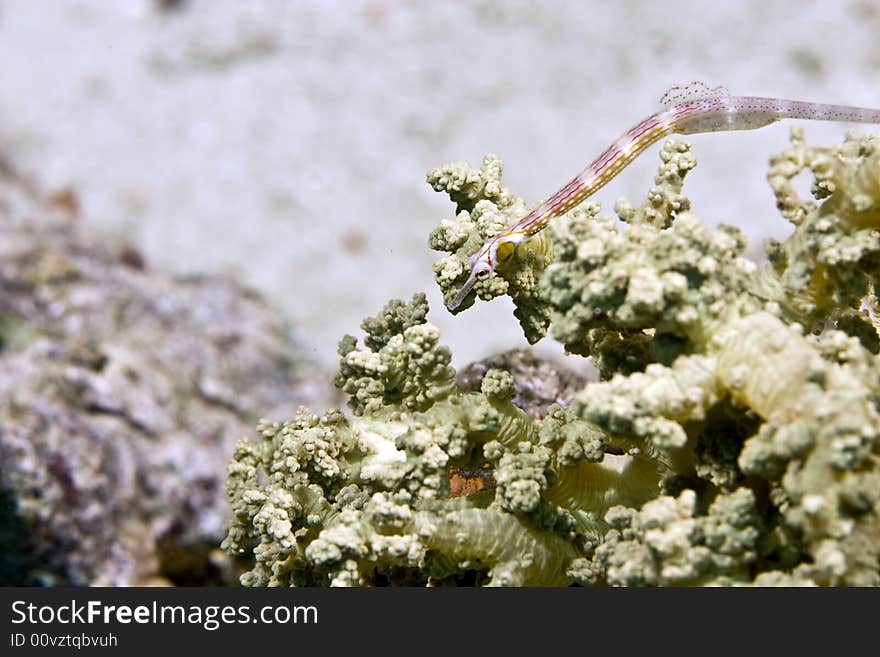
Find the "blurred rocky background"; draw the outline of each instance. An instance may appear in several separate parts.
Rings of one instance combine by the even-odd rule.
[[[235,566],[217,550],[228,512],[224,489],[226,466],[236,440],[251,435],[259,417],[291,417],[299,403],[322,406],[333,402],[327,380],[303,355],[287,320],[255,291],[219,276],[168,276],[151,270],[142,253],[129,244],[92,242],[79,235],[77,195],[66,189],[44,196],[6,170],[0,177],[0,584],[78,584],[115,585],[235,583]]]

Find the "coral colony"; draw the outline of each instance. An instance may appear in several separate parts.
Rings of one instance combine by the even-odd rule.
[[[253,554],[253,567],[241,577],[245,585],[774,585],[880,585],[880,342],[875,291],[880,280],[880,137],[851,134],[836,148],[809,148],[795,128],[790,149],[772,158],[769,178],[781,215],[795,226],[789,239],[766,244],[768,262],[760,267],[743,256],[747,241],[737,227],[708,228],[693,214],[682,183],[696,161],[685,141],[665,142],[658,176],[640,207],[618,200],[616,217],[600,216],[598,204],[573,205],[493,261],[490,276],[472,276],[484,247],[529,215],[525,202],[501,185],[501,160],[488,155],[477,170],[460,161],[428,172],[428,182],[456,205],[455,215],[431,232],[430,247],[450,254],[435,264],[435,276],[447,302],[459,313],[480,299],[510,296],[527,340],[534,343],[550,333],[577,362],[589,356],[601,376],[566,401],[530,415],[512,403],[516,381],[508,371],[489,369],[478,392],[460,388],[422,294],[391,303],[363,323],[364,341],[343,337],[335,384],[348,395],[351,413],[300,411],[292,421],[259,426],[260,440],[240,442],[229,470],[228,491],[234,513],[224,545],[231,554]],[[799,198],[791,181],[804,170],[813,174],[812,199]],[[462,475],[481,484],[461,487]]]

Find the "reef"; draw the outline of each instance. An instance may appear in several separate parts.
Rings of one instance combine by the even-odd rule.
[[[227,489],[234,514],[224,546],[231,555],[254,555],[255,565],[241,577],[246,585],[504,585],[511,586],[880,585],[880,364],[876,297],[880,276],[880,137],[851,134],[837,147],[809,148],[796,128],[790,149],[772,158],[769,176],[780,214],[794,226],[790,238],[766,243],[767,262],[761,266],[745,257],[746,238],[736,226],[708,227],[696,217],[682,187],[696,161],[686,141],[666,142],[655,183],[639,206],[618,200],[614,217],[602,216],[596,203],[577,207],[518,249],[493,278],[479,282],[457,310],[507,294],[529,343],[551,334],[584,369],[589,357],[600,378],[557,377],[553,394],[527,394],[504,357],[457,378],[421,293],[408,302],[394,301],[362,324],[365,338],[343,337],[335,385],[348,396],[348,413],[334,410],[319,416],[302,407],[293,421],[260,424],[259,439],[240,441],[230,468]],[[430,234],[430,247],[450,254],[435,263],[435,278],[448,302],[468,276],[468,258],[490,237],[525,214],[527,205],[501,184],[501,159],[488,155],[478,170],[460,161],[428,172],[429,185],[448,194],[457,211]],[[812,199],[799,198],[792,180],[806,171],[813,177]]]

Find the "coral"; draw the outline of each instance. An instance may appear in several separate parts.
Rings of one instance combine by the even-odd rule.
[[[847,333],[856,332],[872,351],[877,352],[877,334],[868,318],[858,312],[864,298],[873,294],[880,272],[880,137],[861,137],[854,133],[849,134],[843,144],[832,148],[807,148],[800,129],[794,129],[792,137],[792,148],[771,159],[769,179],[783,215],[796,226],[795,233],[784,243],[772,240],[766,247],[771,266],[765,268],[755,292],[780,304],[789,319],[801,323],[808,329],[847,324]],[[813,195],[822,202],[800,199],[791,181],[807,168],[814,173]]]
[[[498,234],[525,213],[525,203],[500,185],[501,163],[496,156],[487,155],[480,170],[476,171],[461,161],[428,172],[427,180],[436,191],[446,191],[457,205],[457,215],[453,221],[445,220],[428,236],[431,249],[452,253],[434,264],[435,277],[448,305],[470,273],[469,258],[479,250],[487,239]],[[545,266],[552,260],[552,241],[542,233],[520,247],[512,258],[497,270],[498,275],[476,284],[474,290],[454,312],[460,312],[473,305],[475,296],[488,300],[507,294],[512,298],[516,306],[515,314],[528,340],[533,343],[545,337],[549,319],[549,310],[545,301],[538,295],[538,279]]]
[[[745,236],[735,227],[708,228],[693,213],[682,184],[696,163],[686,142],[667,141],[655,185],[639,207],[618,200],[617,219],[600,216],[598,205],[575,208],[524,245],[456,311],[507,293],[530,343],[551,332],[572,357],[591,357],[600,378],[542,374],[544,366],[515,353],[467,368],[456,383],[449,356],[428,320],[424,296],[389,304],[378,317],[364,322],[364,346],[348,335],[342,342],[336,384],[349,395],[353,418],[334,411],[319,417],[303,409],[293,422],[261,425],[261,441],[242,443],[231,466],[228,491],[236,514],[225,544],[230,553],[252,550],[258,563],[242,580],[248,584],[442,584],[635,586],[708,585],[880,585],[880,366],[875,293],[880,275],[880,139],[852,134],[837,148],[809,148],[794,130],[791,150],[772,158],[770,178],[782,215],[795,225],[790,239],[767,243],[768,261],[763,267],[745,258]],[[501,161],[489,155],[479,171],[459,162],[428,173],[431,186],[450,195],[458,214],[431,233],[431,247],[451,253],[435,265],[436,279],[447,301],[467,277],[468,259],[486,239],[526,213],[526,205],[501,185]],[[813,201],[799,199],[790,181],[806,169],[814,173]]]
[[[345,336],[339,344],[340,366],[334,381],[336,386],[350,395],[349,405],[357,415],[373,412],[389,405],[400,405],[411,410],[427,409],[435,400],[445,398],[454,386],[455,371],[449,366],[451,354],[447,348],[439,346],[439,331],[433,326],[424,322],[429,308],[424,294],[416,294],[409,305],[396,300],[388,304],[379,316],[365,320],[361,327],[366,332],[365,349],[357,350],[355,337]]]
[[[433,340],[419,342],[419,349],[388,347],[408,344],[407,335],[437,335],[437,329],[425,321],[425,297],[416,294],[408,304],[392,300],[375,320],[363,323],[367,336],[359,348],[353,338],[345,338],[336,383],[348,392],[355,414],[352,418],[335,411],[319,417],[303,408],[291,422],[261,424],[259,442],[241,441],[231,464],[227,489],[235,515],[223,546],[233,554],[252,549],[257,565],[242,577],[243,583],[257,585],[441,584],[478,582],[496,585],[568,584],[573,580],[564,570],[578,555],[578,545],[601,535],[603,513],[614,503],[637,503],[649,498],[657,487],[660,472],[649,459],[605,455],[605,433],[554,405],[542,420],[531,416],[510,402],[516,391],[513,376],[499,369],[487,370],[479,392],[467,392],[454,384],[454,373],[448,365],[448,351]],[[454,495],[450,483],[453,473],[474,473],[487,466],[494,472],[492,485],[470,495]],[[401,388],[395,372],[403,372],[413,386]],[[374,360],[376,366],[353,369],[350,363]],[[641,486],[623,480],[634,474],[649,483]],[[591,484],[605,481],[615,492]],[[415,360],[431,367],[410,367]]]
[[[644,504],[639,510],[618,505],[608,511],[606,518],[610,528],[601,544],[590,559],[580,559],[572,564],[571,571],[581,583],[593,585],[601,582],[616,586],[687,585],[725,584],[749,580],[749,565],[756,560],[760,525],[754,495],[749,488],[741,488],[729,494],[720,495],[711,505],[706,514],[696,514],[697,496],[693,490],[685,490],[677,497],[661,496]]]

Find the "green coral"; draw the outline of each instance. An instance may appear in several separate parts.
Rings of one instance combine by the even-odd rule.
[[[477,203],[484,198],[500,208],[506,208],[518,202],[501,183],[503,164],[498,155],[490,154],[485,157],[479,170],[474,170],[465,161],[459,161],[431,170],[426,177],[428,184],[436,191],[446,192],[457,207],[456,212],[472,211]]]
[[[617,468],[604,472],[604,433],[558,408],[540,421],[510,403],[516,389],[513,377],[499,369],[486,372],[480,392],[466,392],[455,386],[447,350],[436,342],[437,329],[426,322],[424,295],[415,295],[410,303],[391,301],[376,318],[364,322],[365,346],[359,349],[352,337],[344,340],[336,383],[349,393],[354,418],[335,411],[320,417],[303,408],[292,421],[260,425],[261,441],[240,443],[229,471],[228,493],[235,513],[224,546],[230,552],[252,551],[256,565],[241,578],[248,585],[295,585],[438,584],[476,582],[498,585],[568,584],[573,580],[565,570],[578,555],[577,544],[598,538],[603,526],[601,517],[610,502],[605,490],[581,486],[583,479],[622,477]],[[464,497],[452,497],[449,482],[452,469],[477,470],[486,462],[493,464],[497,487]],[[649,499],[660,477],[652,469],[653,485],[628,496],[627,501]]]
[[[795,232],[784,244],[772,239],[766,247],[771,265],[765,268],[755,288],[756,293],[778,303],[790,319],[801,323],[808,329],[846,325],[847,332],[858,335],[875,354],[878,348],[877,335],[868,316],[858,313],[863,299],[872,295],[880,276],[880,181],[880,136],[862,137],[852,132],[841,145],[831,148],[807,148],[801,129],[794,129],[792,136],[792,148],[772,158],[769,178],[783,215],[796,226]],[[806,169],[812,171],[815,178],[812,188],[814,196],[821,201],[800,199],[794,188],[792,180]]]
[[[457,206],[457,215],[454,220],[444,220],[429,235],[429,245],[432,249],[452,253],[434,264],[434,275],[447,304],[453,299],[470,274],[470,257],[479,251],[488,239],[500,233],[527,213],[525,203],[501,186],[501,164],[497,157],[490,155],[485,158],[481,170],[473,170],[464,161],[451,164],[428,172],[428,182],[438,191],[446,191]],[[487,301],[508,294],[516,305],[515,314],[528,340],[533,343],[545,337],[549,320],[549,308],[537,289],[540,274],[552,260],[552,241],[542,233],[517,248],[513,257],[497,269],[497,275],[476,284],[474,290],[454,312],[458,313],[473,305],[476,295]]]
[[[685,490],[678,497],[662,496],[648,502],[639,509],[617,506],[611,509],[605,517],[611,529],[590,559],[579,559],[571,565],[571,572],[581,583],[591,585],[602,583],[617,586],[653,586],[725,584],[748,581],[750,577],[749,566],[757,560],[760,521],[753,492],[746,487],[728,494],[720,495],[703,515],[697,513],[697,497],[693,490]]]
[[[448,349],[439,345],[439,331],[433,326],[424,322],[429,308],[424,294],[416,294],[409,304],[396,300],[389,303],[378,316],[364,320],[362,327],[366,334],[364,349],[358,349],[356,338],[347,335],[339,342],[340,367],[334,380],[336,386],[350,395],[349,405],[357,415],[376,411],[388,405],[401,405],[410,410],[426,409],[436,400],[446,397],[454,386],[455,371],[449,366],[451,354]]]
[[[261,440],[241,443],[230,467],[228,492],[235,513],[225,545],[229,551],[251,553],[256,563],[241,581],[256,585],[488,584],[493,585],[880,585],[880,342],[874,293],[880,277],[880,138],[851,135],[837,148],[809,148],[794,130],[791,149],[773,158],[769,177],[782,215],[795,225],[788,240],[767,244],[768,262],[761,267],[745,258],[746,239],[736,227],[708,228],[693,214],[682,183],[696,163],[686,142],[667,141],[655,185],[639,207],[618,200],[618,220],[600,216],[596,204],[574,209],[518,249],[507,265],[477,287],[460,307],[510,294],[527,338],[533,342],[550,332],[573,355],[592,357],[601,379],[532,416],[511,403],[518,395],[515,378],[502,369],[487,369],[478,392],[459,387],[422,295],[389,304],[377,317],[364,322],[364,345],[348,335],[341,343],[337,385],[348,394],[353,417],[334,411],[319,417],[303,409],[291,422],[260,426]],[[525,214],[526,205],[501,185],[501,161],[490,155],[478,171],[461,162],[430,172],[429,183],[450,195],[458,214],[431,233],[431,247],[451,254],[435,265],[436,278],[447,302],[468,276],[468,259],[488,239]],[[476,473],[481,485],[461,496],[453,495],[450,479],[460,473]],[[799,199],[791,180],[806,169],[814,173],[813,200]]]

